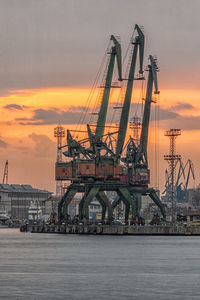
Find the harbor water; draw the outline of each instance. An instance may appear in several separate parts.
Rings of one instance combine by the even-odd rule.
[[[67,299],[71,300],[130,299],[163,299],[182,299],[200,299],[200,236],[112,236],[82,235],[43,234],[37,233],[20,233],[18,229],[12,229],[0,228],[0,299]]]

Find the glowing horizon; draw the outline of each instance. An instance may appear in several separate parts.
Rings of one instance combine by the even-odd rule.
[[[45,113],[54,113],[57,118],[60,114],[63,118],[62,112],[65,111],[66,116],[75,115],[77,119],[84,108],[90,92],[89,88],[50,88],[46,89],[36,89],[13,91],[11,95],[1,97],[1,140],[7,144],[2,144],[1,161],[9,160],[9,167],[12,171],[9,179],[16,183],[16,178],[22,182],[29,183],[31,177],[36,186],[40,186],[41,182],[37,178],[37,169],[34,165],[32,174],[27,177],[27,167],[33,159],[38,167],[43,165],[44,172],[50,173],[51,180],[42,180],[44,188],[52,190],[52,186],[55,186],[54,179],[54,164],[56,157],[56,142],[53,135],[53,129],[60,121],[47,124],[48,115],[42,120],[34,119],[35,111],[41,110]],[[164,177],[164,170],[167,166],[163,160],[163,154],[168,152],[169,141],[164,135],[164,130],[169,129],[172,121],[175,120],[181,129],[183,120],[189,116],[197,117],[200,115],[199,92],[194,90],[180,90],[168,89],[162,90],[160,86],[161,93],[159,101],[161,110],[178,112],[179,116],[172,119],[167,114],[165,120],[160,121],[160,128],[157,128],[157,143],[159,139],[159,152],[160,170],[162,170]],[[200,129],[193,130],[185,130],[177,142],[177,149],[186,160],[190,148],[198,142],[198,138]],[[149,136],[149,152],[152,157],[150,164],[152,176],[152,184],[156,185],[154,178],[154,163],[153,154],[155,146],[155,125],[152,120]],[[194,162],[198,162],[198,151],[194,148],[192,157],[190,157]],[[67,124],[67,119],[65,124],[60,123],[67,129],[76,129],[76,123],[72,124]],[[135,90],[132,103],[137,102],[139,95],[139,90]],[[18,155],[19,162],[16,162],[12,157]],[[164,181],[161,177],[160,184],[162,186]],[[35,123],[41,123],[40,125],[35,125]],[[46,146],[42,145],[45,141]],[[111,98],[111,107],[113,98]],[[92,109],[92,102],[90,106]],[[23,121],[25,125],[22,125]]]

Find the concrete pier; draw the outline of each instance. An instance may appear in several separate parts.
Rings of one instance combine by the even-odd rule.
[[[27,224],[20,227],[21,232],[42,233],[46,233],[69,234],[82,234],[105,235],[183,235],[181,236],[190,235],[200,235],[200,226],[195,226],[173,225],[165,225],[141,226],[119,225],[107,225],[97,224],[85,225],[81,224],[75,225],[71,224],[65,225],[67,224],[58,225],[50,224],[52,225],[47,224],[43,225],[33,225]]]

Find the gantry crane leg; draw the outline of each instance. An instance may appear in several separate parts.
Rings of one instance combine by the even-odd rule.
[[[61,200],[58,206],[58,215],[59,219],[67,219],[68,215],[68,206],[74,197],[77,192],[77,190],[72,188],[69,188],[64,195]]]
[[[141,218],[140,211],[141,211],[142,201],[142,194],[140,193],[136,193],[135,192],[134,197],[136,201],[136,215],[138,218],[139,219]]]
[[[159,208],[161,212],[164,219],[166,219],[166,214],[165,209],[158,196],[157,195],[155,190],[153,189],[151,189],[150,192],[149,197],[150,195],[150,197]]]
[[[108,220],[111,221],[112,221],[113,217],[112,208],[111,204],[104,191],[99,191],[96,196],[98,200],[101,204],[101,201],[105,206],[107,208],[108,216]],[[102,221],[104,221],[105,217],[105,215],[103,215],[103,204],[102,207]]]
[[[130,210],[130,205],[127,200],[126,198],[125,198],[119,193],[114,201],[113,200],[112,207],[112,211],[114,211],[114,210],[121,201],[124,203],[125,209],[125,220],[128,220],[128,218]],[[117,190],[116,192],[118,192]]]
[[[97,193],[96,197],[100,204],[102,208],[102,221],[104,221],[105,220],[106,212],[107,207],[105,203],[99,195],[99,193]]]
[[[123,203],[124,202],[126,207],[125,212],[125,221],[127,222],[129,217],[130,209],[131,206],[133,210],[134,206],[135,208],[135,202],[128,189],[129,188],[123,187],[125,188],[119,188],[117,192],[118,192],[118,195],[123,199]]]
[[[112,209],[113,212],[114,210],[120,202],[121,200],[119,195],[117,194],[116,198],[115,199],[112,203],[111,205]],[[122,201],[123,201],[123,200],[122,199]]]
[[[99,186],[95,191],[93,188],[87,188],[87,190],[84,194],[79,204],[79,216],[81,220],[84,217],[86,217],[89,205],[94,197],[96,197],[102,207],[102,221],[106,220],[105,219],[106,214],[106,210],[107,210],[108,216],[108,220],[112,220],[112,208],[111,204],[108,199],[104,191],[97,191],[99,190]],[[86,211],[86,215],[85,213]],[[89,199],[91,200],[88,200]]]
[[[87,189],[84,194],[80,201],[79,206],[79,219],[82,220],[84,216],[83,213],[83,206],[86,198],[90,190],[91,189]]]
[[[131,193],[132,201],[131,210],[132,214],[132,218],[136,217],[137,215],[137,202],[135,201],[137,201]]]
[[[90,190],[86,197],[85,198],[83,204],[82,214],[84,218],[85,217],[87,219],[89,219],[89,205],[93,199],[97,194],[98,193],[100,188],[98,187],[93,186]]]
[[[83,196],[79,204],[79,216],[80,220],[83,219],[84,216],[86,216],[84,210],[87,204],[86,205],[86,200],[88,197],[88,196],[90,197],[89,193],[91,192],[91,189],[87,189],[87,191]],[[105,219],[106,211],[108,205],[107,204],[105,200],[104,202],[103,195],[102,197],[101,192],[100,192],[96,194],[92,199],[95,197],[96,197],[100,204],[102,208],[102,221],[106,220]],[[90,203],[89,203],[87,207],[87,211],[89,206]],[[91,202],[93,200],[89,201]],[[108,214],[109,216],[109,213]]]

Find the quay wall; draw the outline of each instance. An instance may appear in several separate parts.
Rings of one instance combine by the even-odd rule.
[[[86,234],[109,235],[184,235],[200,235],[200,226],[195,226],[171,225],[164,225],[142,226],[118,225],[103,225],[99,224],[85,225],[81,224],[77,225],[71,225],[73,224],[68,225],[64,224],[60,225],[49,224],[41,225],[32,225],[28,224],[26,225],[22,225],[20,229],[21,232],[42,233],[46,233],[69,234]]]

